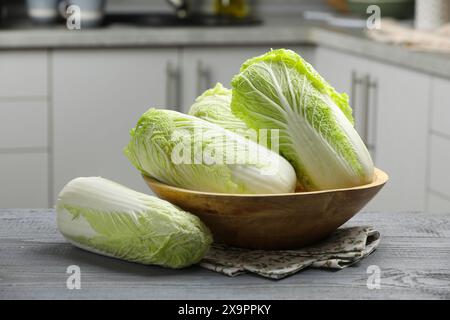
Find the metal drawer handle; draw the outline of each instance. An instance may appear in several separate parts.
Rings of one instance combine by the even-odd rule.
[[[370,135],[370,140],[368,143],[368,149],[372,152],[372,156],[375,160],[376,156],[376,144],[377,128],[378,96],[378,84],[377,80],[373,80],[369,78],[368,87],[368,91],[370,99],[371,97],[372,104],[369,104],[371,109],[370,110],[370,119],[367,120],[368,124],[370,121],[370,128],[367,129],[367,134]],[[366,116],[369,118],[369,108]]]
[[[181,80],[180,73],[178,67],[174,65],[170,60],[166,66],[166,105],[171,108],[177,111],[181,112],[181,94],[180,96]]]
[[[356,96],[357,94],[357,89],[359,85],[364,84],[364,77],[358,77],[357,72],[353,70],[352,72],[351,79],[351,84],[350,103],[351,107],[352,105],[354,117],[356,118],[356,114],[360,112],[359,108],[357,106]]]
[[[359,119],[362,119],[363,129],[361,133],[361,138],[375,160],[376,144],[375,140],[376,136],[377,104],[378,89],[378,85],[377,81],[373,80],[369,74],[359,77],[358,76],[356,71],[352,71],[351,86],[351,105],[353,108],[355,119],[357,114],[361,114],[363,116]],[[363,100],[360,109],[357,105],[356,101],[357,89],[360,84],[362,87],[362,96]],[[372,100],[373,104],[370,104]]]
[[[370,75],[366,74],[363,79],[364,101],[364,108],[363,127],[364,129],[362,138],[368,149],[371,150],[371,147],[368,140],[369,138],[369,131],[370,121],[369,117],[370,111]]]

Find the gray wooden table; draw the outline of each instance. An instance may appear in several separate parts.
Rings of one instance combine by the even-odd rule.
[[[252,275],[243,275],[232,278],[195,266],[182,270],[170,270],[157,267],[139,265],[97,255],[75,248],[66,242],[56,229],[54,210],[1,210],[0,215],[0,299],[106,299],[110,298],[125,299],[450,299],[450,216],[438,216],[410,213],[361,213],[349,222],[350,225],[371,224],[382,233],[382,241],[377,251],[355,266],[339,271],[309,269],[279,281],[270,280]],[[68,290],[66,283],[68,276],[66,269],[72,265],[79,265],[81,273],[81,289]],[[368,268],[371,264],[381,269],[380,289],[368,289]]]

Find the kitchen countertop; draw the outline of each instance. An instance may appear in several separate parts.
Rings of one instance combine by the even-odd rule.
[[[332,27],[322,23],[304,20],[298,17],[266,18],[263,24],[258,26],[230,27],[139,27],[120,25],[113,25],[109,27],[97,29],[88,29],[71,31],[62,26],[50,28],[38,28],[29,24],[21,24],[16,28],[0,29],[0,49],[25,49],[42,48],[46,49],[67,48],[81,48],[144,47],[217,46],[225,45],[230,46],[271,45],[275,47],[301,44],[315,46],[324,46],[401,66],[439,76],[450,78],[450,55],[434,53],[426,53],[416,52],[397,46],[380,43],[368,39],[362,30]]]
[[[356,265],[339,271],[309,269],[279,281],[275,281],[248,274],[232,278],[195,266],[181,270],[171,270],[153,266],[146,266],[113,259],[83,251],[67,243],[57,230],[55,224],[55,214],[53,210],[0,210],[0,299],[177,299],[406,299],[450,299],[450,216],[409,213],[361,213],[350,221],[350,225],[370,224],[382,233],[380,247],[371,255]],[[78,265],[81,271],[81,290],[66,289],[66,268],[71,265]],[[381,288],[369,290],[367,286],[367,268],[373,264],[381,269]]]

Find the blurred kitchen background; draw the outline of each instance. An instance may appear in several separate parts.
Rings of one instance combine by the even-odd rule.
[[[376,165],[388,173],[391,180],[380,194],[365,210],[417,211],[450,213],[450,30],[449,26],[450,4],[448,0],[388,0],[378,1],[356,0],[205,0],[201,1],[161,0],[70,0],[66,2],[56,0],[0,1],[0,208],[52,208],[58,191],[70,180],[79,176],[102,176],[144,192],[149,192],[138,173],[121,153],[128,140],[128,133],[142,113],[152,106],[186,111],[201,92],[219,82],[227,86],[243,61],[273,48],[290,48],[304,57],[337,89],[349,94],[359,133],[369,147]],[[81,30],[69,30],[62,15],[71,3],[81,7]],[[381,29],[368,29],[377,25],[367,19],[375,12],[366,10],[373,3],[381,8]]]

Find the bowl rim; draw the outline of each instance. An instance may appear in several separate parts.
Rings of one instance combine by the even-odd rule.
[[[388,174],[380,169],[375,167],[374,170],[374,178],[372,182],[368,184],[347,188],[331,189],[317,191],[297,192],[288,193],[270,194],[238,194],[205,192],[201,191],[187,189],[173,186],[163,183],[158,180],[144,174],[141,175],[147,183],[158,187],[163,188],[177,192],[191,194],[206,196],[225,197],[253,197],[257,198],[270,197],[283,197],[297,195],[311,195],[345,191],[367,189],[384,185],[389,179]]]

